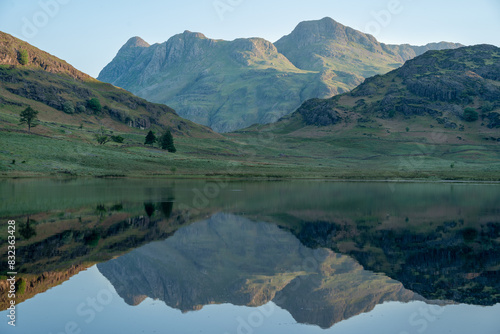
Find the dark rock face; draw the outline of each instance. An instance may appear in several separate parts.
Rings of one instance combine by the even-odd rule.
[[[306,125],[325,126],[333,125],[337,123],[341,120],[339,113],[334,110],[335,102],[331,100],[325,100],[319,101],[314,99],[306,102],[296,111],[302,116],[304,121]]]

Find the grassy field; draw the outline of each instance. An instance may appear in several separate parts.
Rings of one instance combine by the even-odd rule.
[[[371,179],[485,180],[490,181],[500,181],[500,149],[498,144],[489,142],[481,145],[475,140],[468,144],[465,139],[463,144],[450,133],[447,141],[440,143],[429,142],[424,138],[432,136],[432,132],[416,129],[409,134],[404,131],[393,131],[358,128],[345,129],[334,136],[323,136],[313,128],[301,130],[297,133],[282,135],[277,132],[253,131],[228,135],[225,139],[209,138],[204,139],[184,137],[176,138],[177,153],[173,154],[158,148],[143,145],[146,130],[134,130],[127,132],[113,132],[126,138],[124,144],[110,143],[99,145],[92,139],[95,129],[81,128],[76,125],[49,122],[36,127],[31,135],[18,128],[12,115],[1,111],[2,124],[10,125],[10,129],[0,129],[0,177],[70,176],[145,177],[157,176],[181,178],[186,177],[298,178]]]
[[[478,124],[465,124],[463,130],[442,128],[433,118],[418,116],[408,119],[373,119],[365,124],[351,120],[327,127],[305,126],[298,113],[276,124],[259,125],[234,133],[221,135],[173,115],[163,123],[173,130],[177,152],[172,154],[158,148],[143,145],[148,130],[128,126],[105,115],[82,113],[69,115],[40,102],[18,96],[0,87],[1,96],[5,102],[0,104],[0,177],[80,176],[89,177],[134,177],[203,178],[210,177],[259,178],[268,179],[285,178],[372,179],[478,180],[500,181],[500,148],[494,130],[488,130]],[[28,134],[26,126],[19,125],[19,114],[28,105],[39,111],[40,124]],[[110,134],[123,136],[123,144],[110,142],[99,146],[93,137],[102,125]],[[159,135],[162,131],[161,126],[153,125],[151,129]],[[102,98],[103,90],[107,87],[98,88]],[[119,103],[117,108],[127,108]],[[107,103],[111,99],[101,98]]]

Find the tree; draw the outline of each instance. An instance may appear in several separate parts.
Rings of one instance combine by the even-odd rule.
[[[150,145],[152,146],[157,140],[157,139],[154,133],[150,130],[147,135],[145,139],[145,145]]]
[[[24,124],[28,125],[29,134],[30,133],[32,127],[36,127],[38,124],[38,116],[37,118],[38,111],[35,110],[30,107],[28,107],[23,111],[21,112],[20,117],[20,124]]]
[[[111,138],[106,132],[106,130],[102,125],[98,132],[94,134],[94,137],[97,142],[101,145],[103,145],[110,141],[111,139]]]
[[[466,108],[464,111],[463,117],[465,121],[469,122],[473,122],[478,120],[479,117],[477,112],[476,112],[474,108]]]
[[[94,111],[95,112],[100,112],[102,111],[102,107],[100,102],[97,98],[93,98],[87,101],[87,107]]]
[[[27,65],[29,61],[29,56],[27,50],[26,50],[23,49],[18,52],[18,60],[21,65]]]
[[[170,131],[168,130],[160,137],[159,141],[160,147],[165,150],[168,150],[168,152],[175,153],[176,151],[176,147],[175,149],[173,137]]]

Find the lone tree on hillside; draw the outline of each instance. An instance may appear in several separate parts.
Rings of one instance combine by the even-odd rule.
[[[154,133],[150,130],[146,136],[145,141],[145,145],[150,145],[152,146],[157,140],[157,139]]]
[[[168,152],[175,153],[176,151],[176,149],[174,145],[174,140],[170,130],[167,130],[159,139],[159,143],[161,148],[164,150],[168,150]]]
[[[24,124],[28,125],[29,134],[31,132],[31,128],[37,126],[38,124],[38,116],[37,118],[38,111],[35,110],[30,107],[28,107],[23,111],[21,112],[20,117],[20,124]]]
[[[97,142],[101,145],[103,145],[110,141],[111,140],[111,136],[106,133],[106,129],[105,128],[101,126],[97,133],[94,134],[94,137]]]

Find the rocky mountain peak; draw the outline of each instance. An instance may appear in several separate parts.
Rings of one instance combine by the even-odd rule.
[[[192,32],[188,30],[185,30],[182,35],[185,38],[191,38],[204,39],[208,39],[204,34],[197,32]]]
[[[146,48],[150,46],[150,44],[145,41],[141,38],[137,36],[130,38],[122,48],[134,48],[139,47]]]
[[[295,41],[297,47],[303,47],[326,40],[334,40],[339,43],[346,44],[350,37],[356,31],[345,26],[328,17],[326,17],[320,20],[306,21],[299,23],[292,33],[284,37],[275,43],[278,45],[290,39]]]

